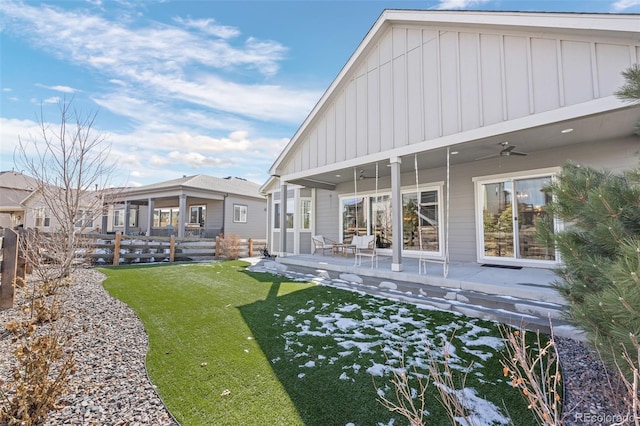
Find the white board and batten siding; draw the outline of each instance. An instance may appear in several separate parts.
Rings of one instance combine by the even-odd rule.
[[[599,37],[598,41],[579,35],[562,34],[557,32],[527,32],[515,29],[498,31],[487,28],[461,27],[450,24],[446,27],[399,25],[390,26],[377,41],[363,50],[363,54],[333,91],[298,138],[291,156],[281,166],[286,174],[297,173],[445,136],[611,96],[623,83],[621,72],[640,59],[640,42],[632,39]]]

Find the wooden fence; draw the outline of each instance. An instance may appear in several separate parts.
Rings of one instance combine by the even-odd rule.
[[[213,239],[166,237],[128,236],[118,233],[114,235],[93,235],[84,246],[87,252],[83,254],[83,258],[91,260],[92,264],[112,265],[116,266],[122,264],[157,262],[166,262],[215,259],[225,259],[229,257],[251,257],[259,255],[261,250],[266,247],[266,239],[235,239],[219,237]],[[113,254],[119,252],[119,257]]]
[[[0,309],[5,309],[12,308],[14,303],[16,279],[26,279],[26,275],[27,269],[24,254],[20,253],[20,235],[16,231],[9,229],[5,229],[3,234],[0,239]]]
[[[127,236],[117,233],[108,235],[85,235],[79,245],[78,261],[87,261],[95,265],[114,265],[157,262],[165,262],[226,259],[231,257],[236,258],[251,257],[260,255],[260,251],[266,247],[266,239],[240,239],[228,236],[226,240],[221,236],[214,239],[163,237]],[[29,268],[26,261],[27,256],[21,252],[20,233],[10,229],[4,229],[4,236],[0,234],[0,309],[13,308],[16,279],[25,279]]]

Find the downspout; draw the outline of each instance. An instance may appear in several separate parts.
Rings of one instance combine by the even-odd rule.
[[[225,228],[226,208],[226,200],[229,194],[227,193],[225,193],[223,197],[223,211],[222,220],[221,233],[223,236],[225,232]]]

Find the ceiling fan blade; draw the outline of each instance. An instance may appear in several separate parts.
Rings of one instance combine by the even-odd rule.
[[[511,151],[509,154],[509,155],[524,156],[528,155],[528,153],[521,152],[517,151]]]
[[[491,154],[483,156],[474,159],[477,161],[477,160],[481,160],[498,157],[502,155],[499,153],[493,153],[495,154]]]

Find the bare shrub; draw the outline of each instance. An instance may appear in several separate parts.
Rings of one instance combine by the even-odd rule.
[[[56,408],[59,396],[66,390],[69,376],[74,370],[74,365],[73,355],[66,350],[70,337],[63,333],[59,334],[52,330],[40,335],[36,334],[37,327],[33,324],[29,324],[25,327],[19,325],[18,336],[20,342],[14,352],[17,362],[9,383],[0,379],[0,416],[7,425],[34,425],[41,424],[47,417],[49,411]]]
[[[39,278],[43,274],[33,274],[29,284],[21,288],[27,297],[15,320],[5,325],[6,330],[13,334],[12,343],[15,348],[12,352],[15,358],[7,379],[0,379],[0,423],[10,425],[33,425],[40,424],[46,420],[49,411],[58,408],[57,403],[61,396],[67,391],[69,376],[74,372],[75,364],[72,354],[69,349],[72,335],[58,320],[63,318],[63,294],[57,290],[67,285],[70,279],[61,277],[54,278],[44,281]],[[34,265],[34,271],[47,267],[43,265]]]
[[[505,345],[505,354],[501,361],[504,376],[511,378],[511,385],[519,390],[538,420],[539,424],[552,426],[563,424],[561,399],[562,379],[557,348],[552,330],[549,339],[545,343],[539,332],[535,332],[535,342],[532,348],[527,340],[527,330],[513,330],[504,326],[501,331]]]
[[[240,235],[234,234],[227,234],[219,240],[221,244],[221,249],[223,257],[229,260],[235,260],[240,257],[241,239]]]
[[[393,372],[390,384],[394,390],[394,398],[390,399],[384,396],[378,389],[378,400],[385,408],[406,418],[411,426],[420,426],[425,425],[425,415],[429,402],[427,396],[427,391],[431,381],[435,385],[438,395],[437,400],[444,408],[452,426],[461,423],[471,426],[475,424],[474,420],[465,403],[465,394],[464,390],[467,376],[467,372],[461,377],[459,383],[455,381],[453,371],[450,365],[450,354],[448,349],[454,336],[452,335],[449,340],[442,339],[442,349],[444,356],[444,362],[440,362],[435,354],[435,347],[429,342],[425,343],[428,349],[427,354],[428,372],[417,372],[414,367],[412,375],[407,369],[404,356],[400,359],[401,367]],[[415,380],[418,390],[414,391],[410,375]],[[473,363],[464,370],[470,372]]]

